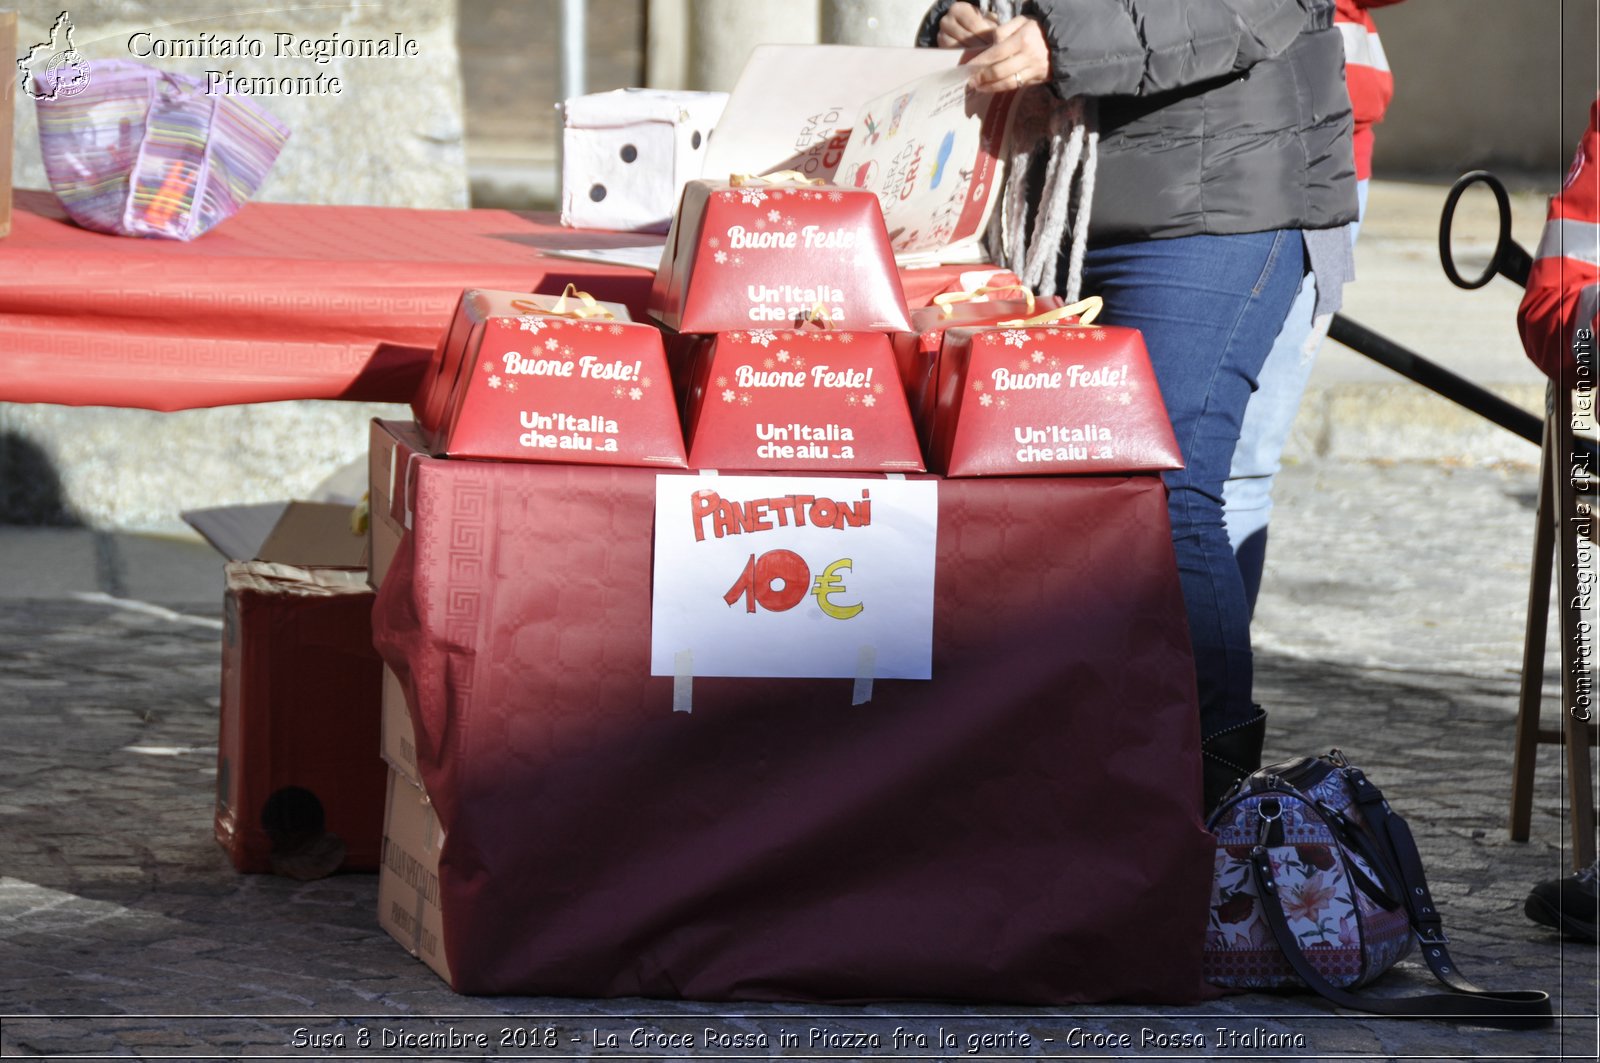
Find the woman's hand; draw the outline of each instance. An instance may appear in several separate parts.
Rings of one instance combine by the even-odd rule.
[[[1044,84],[1050,79],[1050,54],[1039,24],[1032,18],[1020,16],[997,25],[990,23],[993,43],[967,62],[975,70],[967,83],[975,91],[990,93],[1011,91],[1031,85]],[[940,24],[940,43],[945,40],[945,24],[952,18],[948,14]],[[951,9],[966,7],[970,5],[958,4]]]
[[[957,2],[952,5],[940,21],[936,41],[937,47],[980,50],[988,47],[995,42],[996,21],[971,3]]]

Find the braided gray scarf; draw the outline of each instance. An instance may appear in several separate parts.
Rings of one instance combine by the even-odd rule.
[[[1024,285],[1041,294],[1057,291],[1060,248],[1068,246],[1068,276],[1060,293],[1067,302],[1079,300],[1090,209],[1094,188],[1098,136],[1092,102],[1080,95],[1059,103],[1046,86],[1020,90],[1005,148],[1008,172],[999,208],[991,220],[987,242],[997,262],[1016,273]],[[1035,196],[1030,194],[1029,178],[1034,162],[1042,152],[1045,160],[1042,183]],[[1000,22],[1011,18],[1015,9],[1012,0],[997,0],[987,8]],[[1029,205],[1034,204],[1029,232]]]

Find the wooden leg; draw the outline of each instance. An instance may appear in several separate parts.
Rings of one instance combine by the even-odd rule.
[[[1557,505],[1557,594],[1561,621],[1562,709],[1570,820],[1573,833],[1571,841],[1574,869],[1586,867],[1595,860],[1595,806],[1589,740],[1594,711],[1593,663],[1589,649],[1593,640],[1594,546],[1582,537],[1588,523],[1596,517],[1579,513],[1576,483],[1592,483],[1596,471],[1571,443],[1572,405],[1570,390],[1557,386],[1551,419],[1561,440],[1553,482]]]
[[[1589,725],[1568,713],[1565,722],[1565,745],[1567,750],[1568,792],[1571,809],[1573,870],[1581,870],[1594,862],[1596,857],[1596,822],[1595,791],[1592,771],[1591,736]]]
[[[1551,417],[1546,418],[1541,460],[1522,667],[1514,741],[1509,833],[1512,840],[1526,842],[1530,836],[1533,793],[1541,709],[1547,622],[1556,530],[1559,518],[1553,489],[1555,470],[1552,466],[1557,445]]]

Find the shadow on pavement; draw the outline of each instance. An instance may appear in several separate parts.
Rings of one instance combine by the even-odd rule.
[[[222,1031],[156,1024],[170,1042],[240,1050],[238,1041],[282,1043],[287,1034],[264,1017],[288,1015],[470,1016],[562,1013],[595,1017],[716,1015],[705,1004],[458,997],[377,927],[375,876],[345,875],[308,883],[235,873],[211,838],[220,650],[215,632],[82,602],[27,601],[0,612],[0,696],[8,735],[0,770],[0,1010],[15,1015],[251,1015]],[[1559,758],[1555,749],[1541,751],[1533,841],[1513,844],[1505,832],[1514,677],[1492,682],[1439,672],[1404,674],[1263,655],[1258,662],[1258,692],[1272,714],[1267,756],[1284,757],[1339,747],[1364,768],[1411,824],[1465,975],[1490,988],[1543,988],[1567,1002],[1570,1018],[1558,1032],[1474,1031],[1472,1054],[1514,1055],[1594,1047],[1595,955],[1527,922],[1520,909],[1530,884],[1564,870]],[[1247,995],[1188,1009],[1075,1007],[1069,1016],[1086,1027],[1122,1029],[1130,1022],[1209,1029],[1221,1023],[1306,1032],[1308,1051],[1389,1055],[1461,1053],[1461,1032],[1444,1024],[1333,1014],[1315,998]],[[9,1045],[113,1051],[153,1043],[149,1019],[99,1025],[93,1034],[41,1018],[6,1035]],[[1431,988],[1426,969],[1413,959],[1384,979],[1377,992],[1399,994]],[[1068,1012],[1021,1008],[1007,1019],[1059,1026]],[[784,1005],[740,1005],[740,1013],[781,1018]],[[872,1010],[828,1011],[839,1022],[867,1022]],[[979,1010],[938,1006],[945,1026]]]

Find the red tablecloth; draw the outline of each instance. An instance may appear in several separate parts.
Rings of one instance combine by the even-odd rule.
[[[563,229],[553,216],[490,210],[455,211],[256,203],[193,243],[119,237],[85,231],[70,223],[50,193],[18,191],[11,235],[0,242],[0,401],[139,407],[162,410],[305,398],[407,401],[463,287],[558,293],[569,280],[605,300],[625,303],[641,321],[651,277],[647,271],[550,257],[550,250],[659,243],[660,237]],[[921,306],[953,280],[957,269],[904,273],[908,302]]]
[[[385,515],[411,521],[374,606],[374,641],[405,687],[416,734],[417,761],[444,835],[435,892],[454,986],[462,992],[721,999],[962,999],[1044,1004],[1102,1000],[1191,1002],[1206,994],[1198,962],[1212,874],[1212,844],[1199,819],[1198,740],[1193,675],[1161,481],[1157,476],[950,480],[939,483],[932,681],[877,680],[867,704],[851,705],[851,680],[694,678],[692,712],[674,712],[674,678],[650,673],[652,534],[657,475],[650,469],[440,460],[421,455],[411,434],[379,422],[372,445],[397,474]]]

